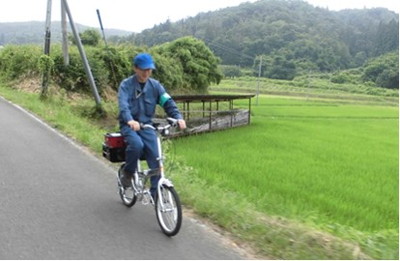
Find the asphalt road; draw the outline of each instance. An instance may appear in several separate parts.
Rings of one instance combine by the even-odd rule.
[[[115,171],[109,166],[35,118],[0,97],[0,259],[182,259],[246,259],[234,245],[228,244],[215,233],[194,219],[184,216],[181,232],[173,238],[166,237],[159,228],[153,208],[149,206],[143,206],[139,203],[130,209],[122,205],[117,191]]]

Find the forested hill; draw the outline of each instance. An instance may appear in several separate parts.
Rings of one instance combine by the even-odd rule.
[[[0,45],[13,44],[43,44],[44,42],[45,22],[32,21],[30,22],[22,22],[4,23],[0,23]],[[51,23],[52,39],[53,42],[61,42],[62,35],[61,32],[61,22],[55,22],[57,21]],[[105,34],[108,36],[125,36],[131,34],[131,32],[121,30],[113,29],[105,29]],[[76,26],[80,32],[92,28],[87,26],[79,24],[76,24]],[[67,28],[70,28],[69,24]]]
[[[190,35],[203,40],[222,60],[223,64],[250,66],[257,64],[255,57],[262,55],[271,63],[279,63],[288,69],[295,66],[297,70],[310,70],[329,71],[360,66],[369,58],[378,56],[391,51],[398,50],[399,42],[399,14],[384,8],[332,11],[322,8],[317,8],[303,1],[297,0],[261,0],[253,3],[245,3],[235,7],[231,7],[212,12],[205,13],[173,23],[168,21],[152,28],[119,40],[133,42],[150,46],[174,40],[180,37]]]

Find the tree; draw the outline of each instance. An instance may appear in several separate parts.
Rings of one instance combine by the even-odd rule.
[[[85,30],[81,35],[80,33],[81,40],[83,45],[87,45],[96,46],[99,44],[101,37],[100,33],[95,29],[87,29],[89,30]]]
[[[151,52],[156,62],[156,69],[153,73],[155,78],[161,82],[169,91],[179,90],[179,89],[183,88],[183,69],[181,64],[177,63],[175,59],[166,55],[158,48],[152,48]]]
[[[222,9],[214,12],[202,13],[190,18],[186,18],[175,23],[169,21],[135,35],[127,40],[142,45],[151,46],[171,41],[180,37],[189,35],[205,41],[210,48],[221,60],[224,65],[237,65],[251,67],[255,58],[249,59],[245,57],[268,56],[281,53],[284,49],[293,51],[294,57],[284,59],[295,64],[297,73],[310,70],[317,70],[323,72],[331,72],[361,66],[367,59],[398,49],[398,14],[382,8],[334,11],[322,8],[316,8],[304,1],[298,0],[260,0],[253,3],[244,3],[239,6]]]
[[[100,42],[101,38],[101,36],[97,29],[88,29],[81,33],[79,34],[81,41],[83,45],[97,46]],[[76,45],[76,41],[72,34],[70,34],[69,37],[68,37],[71,42]]]
[[[370,81],[375,83],[377,86],[387,88],[394,88],[399,89],[399,57],[398,52],[392,52],[369,61],[364,67],[364,72],[362,76],[362,81],[366,82]]]
[[[388,52],[398,49],[399,45],[399,22],[393,19],[387,24],[381,22],[379,25],[376,40],[375,55],[381,55]]]
[[[269,78],[276,79],[293,80],[296,75],[296,68],[295,64],[291,61],[282,56],[275,56],[272,64],[267,71],[267,72],[266,76]]]
[[[239,66],[231,65],[221,65],[220,67],[225,77],[233,78],[236,77],[240,77],[242,74]]]
[[[173,42],[165,44],[160,47],[159,51],[164,52],[166,56],[174,58],[182,67],[183,77],[182,87],[185,88],[193,89],[199,92],[205,92],[211,83],[215,83],[219,84],[223,76],[218,67],[220,61],[205,44],[204,42],[193,37],[184,37],[179,39],[178,39]]]

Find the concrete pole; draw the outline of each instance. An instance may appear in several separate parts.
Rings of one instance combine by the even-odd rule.
[[[51,32],[51,16],[52,4],[52,0],[48,0],[47,3],[46,19],[45,28],[45,33],[44,50],[44,54],[48,56],[50,53]],[[49,76],[50,72],[49,71],[44,71],[46,72],[43,72],[42,81],[42,85],[41,98],[46,97],[49,83]]]
[[[102,22],[100,13],[99,9],[96,9],[97,15],[98,15],[98,19],[100,24],[100,27],[102,32],[103,40],[105,44],[106,48],[107,47],[107,43],[104,30]]]
[[[259,101],[260,85],[261,72],[262,68],[262,55],[260,58],[259,70],[258,77],[257,92],[256,105],[258,106]]]
[[[67,20],[66,13],[63,1],[61,1],[61,17],[62,35],[62,46],[64,61],[64,65],[67,66],[69,65],[69,61],[68,42],[67,24]]]
[[[76,28],[72,17],[71,12],[67,3],[67,0],[62,0],[64,7],[69,19],[71,28],[75,38],[84,66],[87,77],[93,93],[93,95],[95,99],[96,105],[99,106],[101,105],[101,101],[91,70],[81,41],[80,37]]]
[[[50,49],[51,31],[51,14],[52,4],[52,0],[48,0],[47,3],[46,21],[45,30],[45,39],[44,54],[48,55],[50,53]]]

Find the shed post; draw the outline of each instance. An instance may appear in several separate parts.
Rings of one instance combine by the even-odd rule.
[[[212,126],[212,102],[210,99],[209,106],[209,129],[211,132]]]

